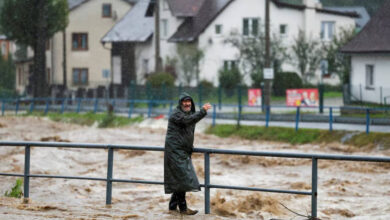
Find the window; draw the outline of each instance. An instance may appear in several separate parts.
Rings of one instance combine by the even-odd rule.
[[[47,83],[50,84],[51,80],[51,69],[49,68],[46,69],[47,79]]]
[[[163,8],[162,6],[163,10],[169,10],[169,6],[168,5],[167,0],[163,0],[162,3]]]
[[[237,68],[237,61],[235,60],[224,60],[224,65],[223,63],[224,67],[223,66],[224,70],[224,71],[233,70],[231,69]]]
[[[366,88],[371,89],[375,88],[374,87],[374,65],[366,65]]]
[[[221,24],[217,24],[216,26],[215,24],[215,32],[218,36],[219,35],[222,33],[222,25]]]
[[[283,36],[287,36],[287,25],[285,24],[281,24],[279,28],[280,35]]]
[[[161,26],[162,30],[161,35],[163,37],[167,37],[168,35],[168,20],[166,19],[161,19]]]
[[[102,17],[108,18],[112,17],[112,15],[111,4],[106,3],[108,4],[103,4],[102,7]]]
[[[87,85],[88,83],[88,69],[86,68],[73,68],[73,75],[72,73],[73,79],[73,85]]]
[[[243,35],[246,36],[257,36],[259,33],[259,18],[244,18],[243,21]]]
[[[324,20],[321,24],[321,39],[326,40],[332,40],[334,35],[334,32],[335,22],[325,21]]]
[[[328,77],[330,75],[328,70],[329,64],[328,65],[328,60],[325,59],[320,61],[320,65],[321,73],[323,77]]]
[[[88,34],[84,33],[73,33],[72,36],[72,49],[75,50],[88,50]]]
[[[143,72],[144,74],[148,74],[149,72],[149,60],[147,59],[143,59],[142,64]]]

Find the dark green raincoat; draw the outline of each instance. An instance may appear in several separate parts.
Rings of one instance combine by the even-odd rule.
[[[181,192],[196,191],[200,191],[200,186],[191,160],[191,156],[193,148],[195,124],[207,115],[207,111],[202,108],[199,112],[195,112],[195,105],[191,97],[186,93],[182,93],[180,96],[179,103],[176,109],[174,110],[169,118],[165,143],[164,166],[164,181],[165,193]],[[187,113],[181,109],[181,102],[185,97],[190,97],[192,104],[191,111]]]

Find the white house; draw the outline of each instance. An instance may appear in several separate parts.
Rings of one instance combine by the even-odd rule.
[[[69,12],[69,23],[65,31],[56,33],[53,37],[47,44],[46,56],[47,74],[47,81],[49,86],[53,89],[63,90],[64,84],[69,91],[75,91],[80,88],[86,90],[91,89],[95,89],[100,86],[106,87],[112,82],[111,65],[111,49],[110,45],[102,45],[100,41],[101,37],[114,26],[117,21],[122,18],[131,7],[134,2],[133,0],[68,0]],[[28,85],[28,80],[18,80],[18,76],[27,79],[30,71],[29,67],[32,63],[31,59],[28,59],[24,62],[19,62],[17,69],[22,72],[17,74],[16,82],[25,82],[22,84],[17,84],[18,93],[23,93]]]
[[[345,45],[341,50],[341,52],[351,55],[351,63],[352,69],[350,75],[350,90],[353,100],[376,103],[390,102],[390,28],[390,2],[386,2],[376,14],[371,19],[357,36]]]
[[[237,49],[226,43],[225,39],[233,32],[249,36],[256,33],[265,19],[265,0],[249,0],[160,0],[160,35],[161,55],[162,59],[177,57],[177,43],[189,43],[194,44],[205,53],[199,68],[200,72],[200,79],[211,81],[214,85],[218,85],[218,72],[221,68],[230,67],[236,64],[239,55]],[[352,28],[356,25],[354,19],[358,16],[354,13],[340,12],[322,8],[320,3],[315,0],[305,0],[303,5],[296,5],[284,3],[277,0],[271,0],[270,9],[271,31],[276,34],[281,35],[286,45],[291,45],[301,29],[308,37],[329,41],[342,28]],[[148,69],[154,70],[153,62],[154,50],[147,47],[148,52],[142,53],[136,57],[136,63],[144,63],[137,67],[137,82],[142,83],[144,76],[143,71],[139,68],[148,65]],[[299,71],[290,63],[285,63],[282,67],[284,71]],[[339,82],[336,75],[324,79],[325,83],[335,83]],[[125,32],[140,32],[136,29],[129,26],[127,30],[121,30]],[[313,79],[314,83],[320,79],[321,73],[318,69],[317,76]],[[147,44],[152,45],[155,39],[151,39]],[[251,83],[249,77],[245,79],[247,84]],[[194,80],[191,85],[196,85]],[[179,81],[183,80],[179,77]]]

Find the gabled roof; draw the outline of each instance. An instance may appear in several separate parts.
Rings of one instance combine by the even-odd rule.
[[[169,42],[190,42],[194,41],[221,12],[234,0],[207,0],[199,10],[198,14],[194,17],[188,18],[181,24],[176,32],[170,37]]]
[[[171,4],[175,2],[181,2],[180,4],[187,2],[197,2],[197,4],[202,3],[204,4],[198,10],[197,14],[189,16],[190,13],[186,13],[189,17],[181,24],[176,32],[169,38],[168,42],[191,42],[197,39],[197,38],[208,26],[229,4],[236,0],[169,0],[171,9],[172,10]],[[287,3],[282,2],[278,0],[271,0],[271,2],[280,8],[287,8],[297,10],[305,10],[307,6]],[[353,17],[358,17],[357,13],[346,12],[342,12],[324,9],[320,9],[316,8],[316,11],[322,13],[326,13],[339,15]],[[182,7],[175,6],[177,11],[172,13],[175,15],[186,12],[188,6],[180,6]],[[244,4],[246,3],[239,0]]]
[[[378,11],[365,26],[358,34],[358,35],[349,42],[343,47],[342,46],[341,52],[348,53],[390,53],[390,1],[386,1],[383,5]]]
[[[365,26],[370,19],[370,16],[367,11],[365,7],[361,6],[357,6],[353,7],[352,6],[350,7],[325,7],[325,9],[342,12],[354,12],[359,15],[359,16],[360,17],[355,19],[357,26],[357,27],[362,28]]]
[[[68,0],[68,6],[69,10],[72,10],[76,8],[86,2],[91,1],[89,0]],[[124,1],[129,3],[132,4],[136,3],[139,0],[124,0]]]
[[[192,17],[198,14],[198,12],[201,7],[205,1],[206,0],[167,0],[170,10],[171,11],[173,16],[178,17]]]
[[[152,4],[147,0],[141,0],[116,24],[114,26],[101,40],[101,42],[144,42],[150,38],[154,32],[154,17],[146,16],[146,13],[150,4]]]

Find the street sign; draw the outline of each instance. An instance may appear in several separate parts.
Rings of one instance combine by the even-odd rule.
[[[264,75],[264,79],[274,79],[274,72],[273,68],[264,68],[263,71]]]

